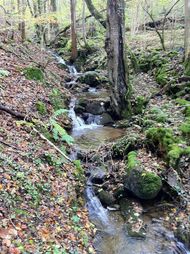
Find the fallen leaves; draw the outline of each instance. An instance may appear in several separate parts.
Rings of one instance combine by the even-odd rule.
[[[82,196],[80,198],[81,187],[79,183],[72,174],[74,170],[73,166],[65,164],[59,165],[49,165],[47,161],[43,159],[45,153],[52,155],[56,158],[61,159],[55,150],[37,136],[26,126],[18,125],[15,119],[10,115],[0,112],[0,134],[1,140],[18,148],[9,147],[2,144],[0,155],[0,244],[0,253],[5,254],[38,253],[53,253],[54,249],[58,253],[93,253],[91,238],[93,234],[93,228],[89,222],[87,213]],[[39,117],[35,104],[37,100],[42,100],[47,102],[48,113],[52,111],[52,107],[49,102],[49,97],[52,91],[52,87],[59,88],[62,93],[69,95],[69,92],[62,87],[61,82],[65,75],[65,71],[58,68],[54,61],[47,68],[48,81],[52,86],[47,86],[40,84],[35,81],[26,80],[20,71],[26,66],[31,64],[27,57],[17,58],[14,54],[10,63],[5,68],[12,73],[2,80],[2,90],[0,88],[1,102],[6,104],[12,108],[27,115],[35,116]],[[44,52],[40,51],[37,47],[30,45],[29,49],[39,61],[51,57]],[[10,61],[10,56],[5,52],[0,50],[0,68]],[[53,80],[48,70],[60,77],[62,77],[58,80]],[[83,236],[86,240],[86,233],[90,241],[83,241]],[[82,235],[78,234],[81,230],[86,232]],[[42,121],[45,122],[46,118],[42,116]],[[14,50],[19,52],[19,46]]]

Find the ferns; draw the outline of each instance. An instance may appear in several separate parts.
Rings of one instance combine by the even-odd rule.
[[[65,109],[60,109],[56,111],[55,111],[53,115],[50,119],[50,124],[52,131],[54,140],[57,141],[60,139],[62,140],[60,141],[64,141],[68,144],[72,144],[74,141],[74,139],[69,135],[68,134],[65,129],[61,127],[59,123],[56,121],[56,117],[69,111]]]
[[[54,140],[57,141],[61,138],[62,141],[64,141],[69,144],[72,144],[74,140],[73,139],[70,135],[68,135],[64,128],[61,127],[55,120],[51,119],[51,123],[53,135]]]

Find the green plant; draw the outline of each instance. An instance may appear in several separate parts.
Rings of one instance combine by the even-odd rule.
[[[23,72],[26,78],[30,80],[33,80],[43,82],[45,77],[44,78],[44,74],[43,71],[39,68],[30,66],[25,68],[24,68]]]
[[[188,121],[187,121],[181,125],[179,129],[180,129],[183,135],[187,137],[190,137],[190,120]]]
[[[47,113],[47,109],[45,103],[41,101],[38,101],[36,104],[36,108],[38,112],[42,115],[45,115]]]
[[[77,179],[80,180],[84,180],[84,170],[81,164],[80,160],[76,160],[74,161],[75,169],[74,174]]]
[[[0,69],[0,78],[3,77],[8,77],[10,73],[9,71],[2,69]]]
[[[73,143],[73,138],[69,135],[68,134],[64,128],[60,126],[60,124],[56,121],[56,117],[69,111],[66,110],[64,109],[60,109],[56,111],[50,119],[50,124],[52,131],[54,140],[57,141],[60,139],[63,141],[64,141],[69,144]]]
[[[59,110],[60,109],[65,108],[65,100],[63,94],[59,89],[55,88],[53,89],[52,90],[52,91],[49,98],[50,98],[50,101],[55,111]]]

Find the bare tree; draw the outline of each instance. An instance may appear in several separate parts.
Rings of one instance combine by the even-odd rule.
[[[74,62],[76,60],[78,52],[77,51],[77,41],[76,24],[76,0],[70,0],[71,14],[71,40],[72,44],[71,61]]]
[[[124,4],[124,0],[107,0],[107,29],[106,48],[108,59],[108,70],[109,78],[111,85],[111,101],[112,107],[117,117],[119,118],[127,108],[126,96],[127,94],[128,88],[126,80],[126,73],[124,56],[125,34],[125,25]]]
[[[163,19],[161,21],[162,25],[161,23],[161,30],[159,27],[156,23],[156,19],[155,21],[154,16],[148,5],[147,0],[145,0],[145,6],[143,6],[144,11],[146,12],[152,21],[154,25],[155,32],[156,32],[160,40],[162,47],[162,48],[165,52],[166,49],[165,44],[165,27],[167,20],[167,19],[169,15],[177,4],[182,0],[177,0],[170,8],[165,14]]]
[[[100,24],[105,28],[106,28],[106,22],[103,17],[101,13],[96,9],[92,2],[92,0],[85,0],[87,6],[90,12],[94,18],[98,21],[99,21]]]

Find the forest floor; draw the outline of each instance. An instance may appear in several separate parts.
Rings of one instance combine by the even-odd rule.
[[[34,124],[29,123],[1,110],[0,113],[0,166],[0,253],[4,254],[35,253],[94,253],[92,246],[92,237],[94,234],[94,229],[88,218],[88,215],[83,197],[83,180],[79,179],[76,172],[76,167],[70,163],[45,140],[40,135],[34,131]],[[41,50],[36,46],[26,43],[25,45],[13,44],[1,44],[0,51],[0,91],[1,105],[5,106],[15,112],[19,112],[25,115],[26,119],[34,119],[35,127],[46,136],[52,136],[52,128],[51,121],[52,117],[56,111],[67,107],[70,94],[62,85],[67,74],[63,69],[59,68],[53,57],[46,52]],[[42,71],[39,75],[39,80],[34,80],[30,79],[30,70],[26,69],[30,66],[39,67]],[[65,116],[54,118],[62,127],[70,128],[70,120]],[[55,142],[63,152],[68,145],[59,139]]]

